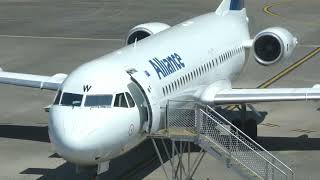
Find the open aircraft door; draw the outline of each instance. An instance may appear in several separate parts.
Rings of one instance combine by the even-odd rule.
[[[137,72],[136,70],[127,70],[127,73],[132,77],[130,77],[132,81],[129,85],[128,83],[128,88],[133,97],[134,100],[138,107],[140,115],[141,125],[141,130],[151,133],[158,131],[160,126],[159,127],[160,119],[160,106],[157,102],[155,96],[156,98],[156,91],[152,90],[149,78],[147,77],[145,73],[141,72]]]

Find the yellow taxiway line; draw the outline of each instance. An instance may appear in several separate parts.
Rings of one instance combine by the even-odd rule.
[[[269,15],[271,16],[280,17],[280,15],[275,13],[269,10],[273,7],[276,6],[283,4],[281,3],[275,3],[273,4],[264,6],[263,11],[264,12]]]
[[[320,47],[317,48],[313,50],[304,57],[296,62],[289,66],[285,69],[270,79],[266,81],[257,87],[258,88],[266,88],[270,86],[272,84],[280,79],[284,76],[296,69],[304,63],[313,57],[317,55],[320,51]]]

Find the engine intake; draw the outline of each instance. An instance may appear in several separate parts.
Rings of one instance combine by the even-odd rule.
[[[294,37],[290,32],[285,29],[278,27],[274,27],[265,30],[260,33],[255,37],[253,45],[254,53],[255,58],[257,62],[263,65],[271,65],[276,63],[282,60],[288,59],[292,54],[294,49],[296,46],[297,42],[297,38]]]
[[[129,45],[135,42],[136,41],[138,41],[150,36],[158,33],[166,29],[170,28],[170,26],[166,24],[162,23],[155,22],[151,23],[141,24],[137,26],[136,26],[130,30],[126,38],[126,45]]]

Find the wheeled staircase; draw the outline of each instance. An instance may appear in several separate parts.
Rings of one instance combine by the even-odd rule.
[[[158,132],[150,135],[150,138],[168,138],[175,142],[192,142],[202,148],[202,150],[227,164],[227,167],[232,168],[235,172],[239,173],[247,179],[283,180],[293,180],[294,174],[292,170],[285,164],[257,143],[236,127],[220,114],[212,107],[198,104],[194,102],[185,102],[169,101],[167,105],[163,110],[165,118],[164,121],[164,128]],[[194,173],[185,173],[184,179],[191,179]],[[172,176],[172,179],[183,179],[182,177]],[[158,155],[161,161],[162,160],[159,151]],[[155,143],[154,143],[156,150],[158,150]],[[178,164],[182,163],[181,158]],[[170,179],[168,175],[166,179]]]

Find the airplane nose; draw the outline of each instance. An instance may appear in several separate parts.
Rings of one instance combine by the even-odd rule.
[[[141,141],[140,136],[138,137],[140,130],[140,122],[138,110],[134,109],[124,114],[122,109],[110,111],[100,108],[84,110],[80,108],[76,108],[59,106],[55,106],[50,109],[49,120],[49,135],[52,143],[57,153],[61,155],[66,160],[75,164],[84,165],[92,165],[115,158],[128,150]]]
[[[90,135],[86,134],[71,133],[67,133],[59,134],[54,131],[49,130],[50,138],[54,146],[54,147],[58,154],[59,154],[65,159],[70,162],[72,162],[78,164],[91,164],[97,159],[94,159],[98,156],[97,153],[97,148],[99,148],[92,143],[93,139],[90,139]]]
[[[101,138],[97,138],[95,134],[96,128],[87,125],[81,122],[81,119],[77,114],[80,113],[73,109],[71,114],[70,110],[66,112],[60,108],[59,110],[52,109],[50,110],[49,125],[49,135],[52,143],[57,153],[61,155],[65,159],[70,162],[77,164],[89,165],[90,164],[95,164],[98,158],[102,156],[107,156],[108,152],[100,152]],[[75,119],[74,117],[78,117],[80,118]]]

